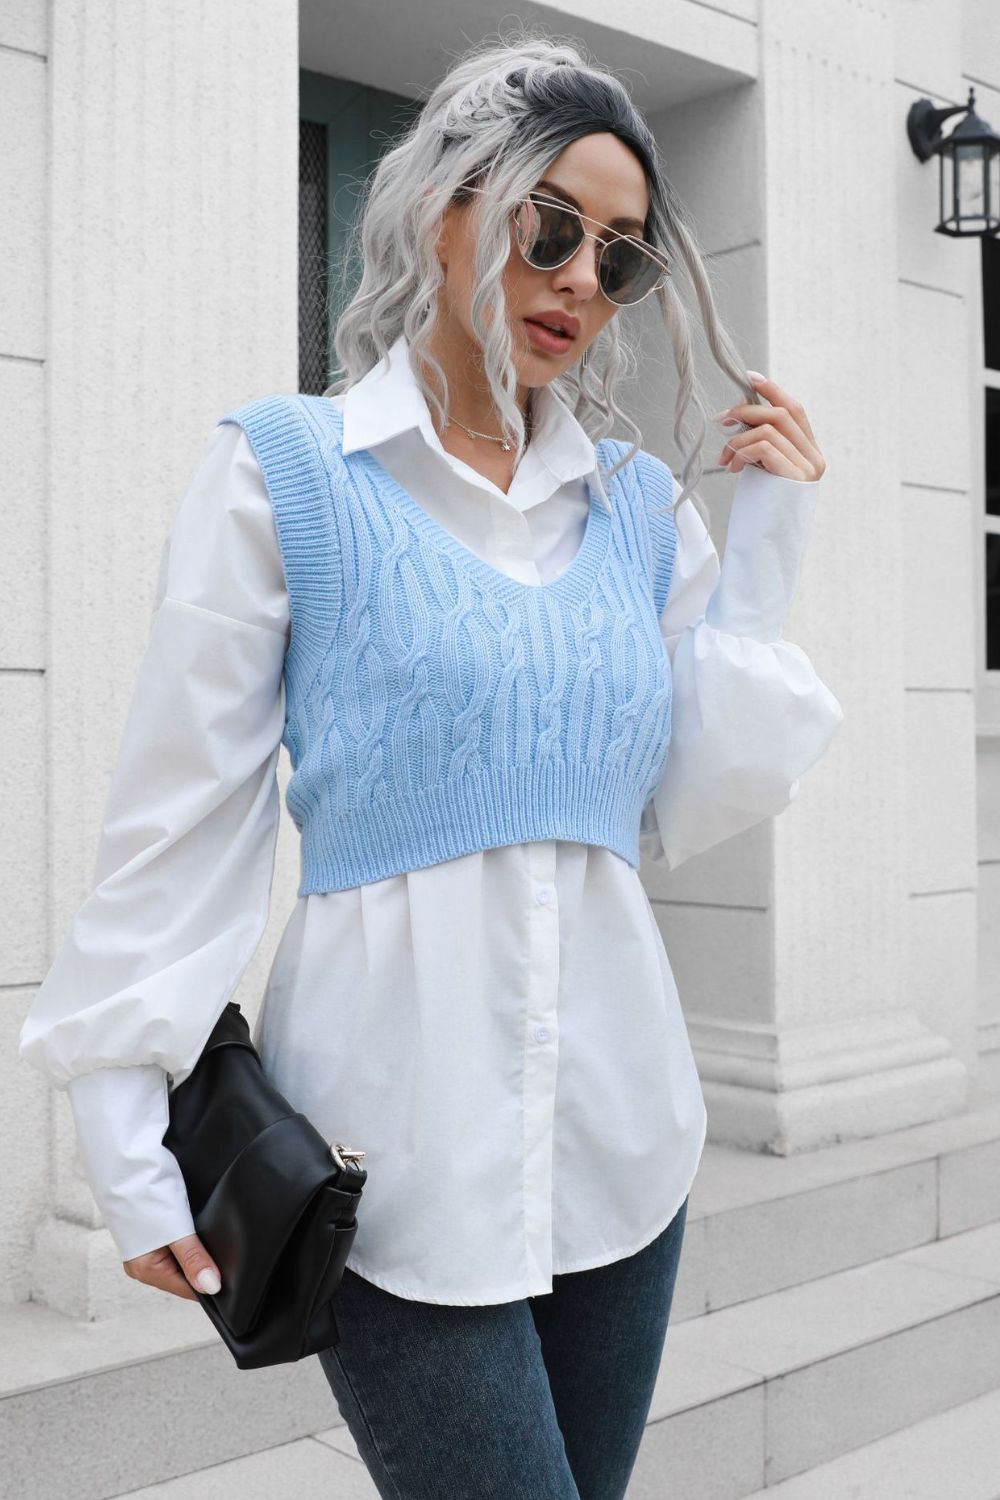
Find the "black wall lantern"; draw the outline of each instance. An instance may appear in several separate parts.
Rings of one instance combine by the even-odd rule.
[[[923,162],[936,153],[940,159],[939,221],[934,231],[954,236],[992,237],[1000,233],[1000,137],[974,111],[974,90],[970,87],[967,105],[935,109],[931,100],[923,97],[912,104],[907,117],[907,132],[913,152]],[[941,122],[959,112],[966,115],[947,138],[941,135]]]

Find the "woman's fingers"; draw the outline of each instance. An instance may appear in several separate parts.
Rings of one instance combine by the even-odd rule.
[[[755,372],[749,372],[753,386],[773,405],[785,409],[798,424],[810,442],[815,444],[815,438],[805,410],[802,403],[772,380]],[[758,411],[762,409],[751,404],[749,409]]]
[[[221,1278],[218,1268],[196,1234],[191,1234],[171,1243],[170,1247],[190,1285],[202,1293],[215,1294],[221,1289]]]
[[[762,437],[755,441],[758,435],[752,432],[742,435],[748,440],[736,447],[727,462],[727,449],[720,456],[720,463],[731,472],[737,473],[749,463],[765,469],[776,476],[805,481],[818,477],[807,471],[800,454],[797,460],[791,459],[768,439]]]
[[[211,1294],[220,1291],[221,1279],[217,1266],[196,1234],[191,1234],[153,1251],[123,1262],[124,1271],[130,1277],[188,1300],[197,1300],[196,1291]]]
[[[772,421],[766,421],[757,427],[752,426],[746,431],[728,439],[718,461],[724,464],[735,456],[740,463],[735,472],[747,462],[758,462],[772,473],[786,477],[812,479],[819,476],[811,472],[810,462],[799,448]]]
[[[165,1246],[122,1263],[125,1273],[133,1279],[188,1300],[197,1300],[195,1293],[190,1287],[169,1246]]]
[[[821,477],[826,467],[824,458],[815,443],[811,427],[802,404],[771,380],[753,375],[753,386],[773,404],[741,403],[720,414],[719,418],[745,423],[746,429],[728,440],[717,462],[738,472],[747,462],[753,462],[780,476],[812,481]]]

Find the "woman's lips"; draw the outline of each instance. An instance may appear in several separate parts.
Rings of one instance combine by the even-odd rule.
[[[523,321],[527,330],[529,339],[533,346],[545,352],[561,354],[570,349],[574,341],[572,337],[561,332],[557,333],[539,321],[524,317]]]

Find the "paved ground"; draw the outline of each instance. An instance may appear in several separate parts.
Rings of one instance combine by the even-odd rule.
[[[893,1500],[1000,1500],[1000,1394],[997,1390],[746,1498],[749,1500]],[[122,1496],[119,1500],[378,1500],[378,1494],[345,1427],[338,1427],[311,1437]],[[646,1482],[633,1500],[661,1500]],[[697,1500],[696,1496],[671,1495],[670,1500]]]

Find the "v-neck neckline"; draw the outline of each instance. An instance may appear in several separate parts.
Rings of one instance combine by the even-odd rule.
[[[375,457],[369,448],[339,455],[346,468],[353,461],[359,461],[379,488],[385,491],[416,532],[438,551],[452,558],[457,566],[479,581],[487,591],[502,598],[508,603],[516,603],[528,595],[580,604],[587,598],[609,550],[612,530],[612,516],[587,478],[588,514],[582,541],[569,565],[553,579],[538,584],[524,583],[490,564],[435,519]],[[341,435],[343,430],[342,413],[326,398],[325,403],[330,411],[336,413]],[[600,458],[600,443],[595,448]]]

